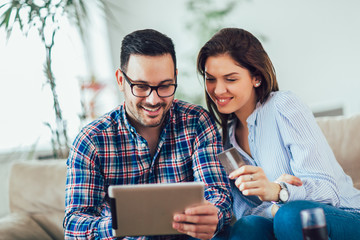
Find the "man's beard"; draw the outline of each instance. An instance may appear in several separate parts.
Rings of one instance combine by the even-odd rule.
[[[154,105],[146,104],[142,104],[141,103],[137,104],[137,106],[138,109],[142,109],[144,112],[144,108],[147,109],[163,109],[163,112],[159,120],[159,121],[149,124],[145,122],[145,117],[143,114],[144,118],[140,116],[140,119],[139,124],[144,127],[158,127],[163,124],[165,118],[167,114],[167,110],[166,108],[167,104],[165,103],[161,103]],[[146,116],[146,118],[152,118],[151,116]],[[156,116],[153,118],[158,118],[160,116]]]

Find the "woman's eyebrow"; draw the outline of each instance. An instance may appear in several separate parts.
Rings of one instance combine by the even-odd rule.
[[[237,75],[240,73],[236,72],[233,72],[229,73],[223,76],[228,77],[233,75]]]
[[[205,75],[207,75],[212,77],[214,76],[209,73],[205,71]]]
[[[222,76],[227,77],[234,75],[238,75],[240,73],[236,72],[233,72],[229,73]],[[209,73],[205,71],[205,75],[207,75],[211,77],[215,77]]]

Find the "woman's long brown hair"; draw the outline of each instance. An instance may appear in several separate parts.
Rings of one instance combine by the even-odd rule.
[[[201,76],[203,76],[205,82],[205,64],[208,58],[208,57],[226,54],[230,56],[242,67],[247,69],[252,76],[260,77],[261,81],[261,85],[256,88],[257,101],[264,102],[272,91],[279,91],[275,70],[271,61],[258,39],[246,30],[235,28],[224,28],[215,34],[200,50],[197,60],[197,70]],[[234,117],[233,114],[223,114],[219,112],[215,104],[205,90],[206,98],[206,103],[209,111],[220,125],[222,129],[223,140],[227,139],[228,133],[228,122]]]

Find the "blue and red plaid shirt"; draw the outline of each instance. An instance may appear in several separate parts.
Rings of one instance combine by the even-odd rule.
[[[129,123],[125,111],[125,104],[121,105],[109,113],[85,127],[76,138],[73,144],[67,163],[66,202],[64,225],[66,239],[112,239],[112,225],[107,190],[110,185],[183,182],[200,181],[205,183],[204,198],[220,209],[218,213],[219,219],[218,229],[231,220],[231,202],[230,187],[228,179],[216,156],[223,150],[220,135],[213,120],[205,110],[201,107],[178,100],[174,100],[164,124],[155,154],[151,156],[146,140],[136,132],[135,128]],[[142,236],[124,239],[187,239],[184,235],[170,236],[146,237]]]

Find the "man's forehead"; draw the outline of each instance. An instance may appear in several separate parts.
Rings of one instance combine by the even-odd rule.
[[[163,55],[154,56],[140,55],[132,55],[130,56],[127,68],[127,75],[134,79],[142,80],[146,80],[150,78],[157,78],[158,80],[173,79],[175,74],[174,71],[174,64],[172,58],[170,54],[165,54]]]
[[[137,63],[143,63],[150,62],[155,63],[160,61],[163,62],[167,62],[174,64],[171,55],[168,53],[160,55],[153,55],[155,56],[150,55],[132,54],[131,54],[129,58],[128,65],[131,65]]]

